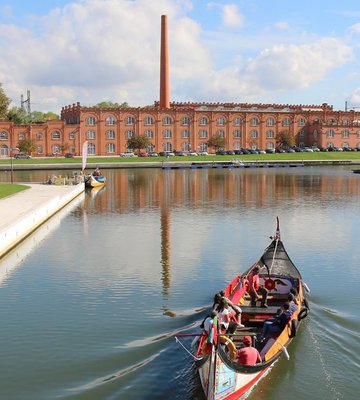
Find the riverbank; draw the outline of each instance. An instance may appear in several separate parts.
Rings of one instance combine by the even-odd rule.
[[[3,256],[47,220],[75,198],[84,192],[84,183],[76,185],[62,186],[38,184],[26,184],[30,188],[8,197],[0,199],[0,258]]]

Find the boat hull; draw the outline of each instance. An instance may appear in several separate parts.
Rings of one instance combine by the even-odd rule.
[[[96,188],[103,187],[106,183],[106,178],[102,176],[96,177],[95,178],[92,174],[85,179],[85,186],[91,188]]]

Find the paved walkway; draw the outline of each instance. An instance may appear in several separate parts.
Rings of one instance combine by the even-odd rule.
[[[36,184],[25,184],[31,188],[0,200],[0,257],[15,245],[63,207],[84,191],[84,183],[77,185],[69,185],[65,186]]]

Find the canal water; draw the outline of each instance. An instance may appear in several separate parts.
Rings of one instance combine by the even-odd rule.
[[[257,260],[275,229],[276,215],[280,218],[282,237],[288,252],[310,288],[310,313],[296,339],[288,348],[290,359],[283,357],[247,396],[248,400],[309,399],[356,399],[360,391],[360,333],[359,216],[360,177],[344,167],[299,167],[295,168],[182,170],[155,170],[149,169],[103,170],[109,182],[102,191],[85,193],[44,225],[0,262],[0,311],[1,331],[0,400],[82,400],[155,399],[204,400],[204,395],[191,357],[173,338],[173,333],[197,331],[215,292]],[[15,171],[15,181],[36,182],[45,181],[51,172]],[[190,350],[192,338],[183,338],[182,344]],[[0,175],[1,182],[9,178],[3,171]]]

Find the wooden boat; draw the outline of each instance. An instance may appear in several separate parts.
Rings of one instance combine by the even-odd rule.
[[[200,378],[202,386],[208,400],[226,399],[230,400],[237,399],[254,386],[271,366],[284,354],[288,357],[287,347],[296,335],[303,319],[307,316],[309,309],[303,288],[309,289],[303,281],[300,273],[291,260],[286,251],[280,236],[279,221],[277,218],[277,227],[276,232],[271,242],[257,262],[242,275],[236,277],[225,287],[225,295],[232,303],[240,306],[242,310],[242,328],[237,328],[234,334],[227,334],[219,329],[215,316],[213,328],[208,335],[204,330],[196,344],[195,362]],[[261,341],[260,337],[266,320],[275,316],[280,308],[287,300],[291,288],[296,288],[298,307],[288,320],[282,331],[275,336],[271,335]],[[261,308],[259,301],[255,307],[251,306],[250,298],[247,292],[249,275],[256,266],[260,266],[260,282],[268,291],[267,308]],[[237,352],[245,343],[244,336],[252,338],[252,345],[260,352],[261,362],[250,366],[240,365],[237,360]]]
[[[352,173],[360,174],[360,169],[356,169],[352,171],[354,172]]]
[[[85,186],[88,187],[94,188],[97,187],[103,187],[106,183],[106,178],[102,175],[95,175],[91,174],[86,177],[85,178],[84,183],[85,181]]]

